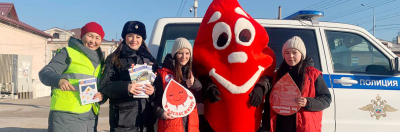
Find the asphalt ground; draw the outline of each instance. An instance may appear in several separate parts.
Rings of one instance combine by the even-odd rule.
[[[50,97],[42,97],[44,98],[30,99],[20,99],[16,100],[4,99],[0,99],[0,132],[47,132],[48,122],[48,118],[50,107]],[[101,106],[98,125],[98,132],[109,132],[108,116],[109,110],[109,106],[107,101],[105,104]]]

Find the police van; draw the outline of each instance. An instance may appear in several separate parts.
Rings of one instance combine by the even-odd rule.
[[[272,19],[256,19],[266,30],[270,38],[268,46],[274,51],[276,56],[277,68],[283,60],[281,49],[286,40],[294,36],[298,36],[302,38],[306,46],[307,53],[314,61],[314,67],[322,71],[323,77],[327,84],[332,95],[332,102],[330,107],[324,110],[323,114],[322,129],[323,132],[352,132],[356,131],[365,132],[374,132],[378,131],[391,132],[395,132],[400,131],[400,89],[399,85],[400,79],[399,58],[376,38],[364,29],[358,26],[340,23],[326,22],[320,22],[316,18],[323,16],[323,12],[315,11],[300,11],[282,20]],[[179,37],[185,37],[193,44],[197,34],[202,18],[162,18],[156,21],[148,45],[151,54],[156,57],[158,63],[162,63],[166,54],[170,52],[175,39]]]

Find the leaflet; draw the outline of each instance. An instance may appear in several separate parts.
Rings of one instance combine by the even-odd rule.
[[[147,64],[141,64],[133,65],[132,63],[132,67],[128,69],[131,81],[136,83],[137,84],[141,84],[143,85],[142,90],[141,92],[140,90],[140,94],[132,96],[135,98],[146,98],[150,97],[144,92],[144,84],[150,84],[154,82],[156,76],[152,71],[152,66],[148,66]]]
[[[97,102],[101,101],[98,99],[100,98],[93,99],[95,94],[98,92],[97,87],[96,78],[91,78],[87,79],[83,79],[79,80],[79,89],[80,95],[81,105],[84,105]]]

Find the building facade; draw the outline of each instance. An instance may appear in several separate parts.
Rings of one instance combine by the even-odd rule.
[[[16,12],[15,7],[13,3],[0,3],[0,74],[0,81],[1,93],[16,94],[20,95],[21,94],[28,95],[30,99],[32,97],[34,82],[41,82],[37,80],[39,80],[38,73],[45,65],[49,61],[46,57],[46,47],[48,39],[52,37],[40,30],[20,21]],[[22,58],[28,58],[20,61],[17,60]],[[17,62],[20,66],[17,67]]]
[[[47,59],[51,60],[55,55],[56,54],[58,49],[61,49],[67,46],[68,46],[68,41],[70,37],[74,37],[78,39],[82,39],[80,37],[81,32],[80,28],[73,29],[69,30],[59,29],[61,28],[53,27],[55,28],[48,29],[43,32],[48,33],[46,34],[53,36],[47,40],[48,42],[46,49],[46,54],[48,54]],[[114,51],[119,41],[113,41],[103,40],[101,44],[101,47],[104,57],[106,57]]]
[[[44,32],[24,23],[19,21],[18,17],[15,10],[14,4],[10,3],[0,3],[0,9],[1,13],[0,18],[0,54],[11,54],[32,55],[33,59],[32,70],[32,79],[39,79],[37,74],[42,67],[49,61],[45,57],[46,43],[47,45],[48,38],[52,37]]]
[[[382,44],[389,48],[393,53],[400,57],[400,47],[399,43],[394,43],[380,39],[377,40],[380,40]],[[397,38],[399,38],[398,36]]]

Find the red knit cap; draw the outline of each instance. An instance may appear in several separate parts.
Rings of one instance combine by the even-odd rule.
[[[103,30],[102,26],[95,22],[90,22],[88,23],[84,26],[81,28],[81,34],[80,36],[82,40],[82,38],[86,33],[90,32],[94,32],[100,35],[102,39],[104,38],[105,34]]]

